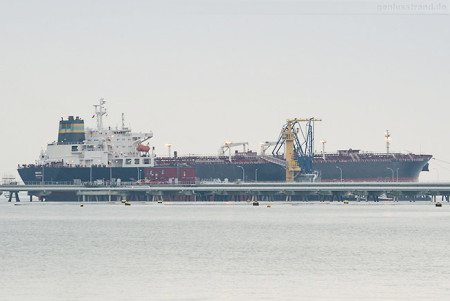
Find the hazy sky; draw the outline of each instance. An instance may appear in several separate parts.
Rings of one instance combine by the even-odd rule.
[[[391,151],[432,154],[437,160],[431,160],[430,171],[422,180],[450,180],[450,28],[450,1],[258,1],[222,0],[200,1],[114,1],[63,1],[59,0],[21,1],[0,0],[0,86],[1,116],[0,175],[15,174],[16,164],[33,163],[46,144],[57,139],[58,123],[61,117],[72,115],[84,117],[87,126],[94,127],[93,106],[102,96],[106,100],[109,113],[105,123],[114,126],[120,124],[121,113],[125,113],[126,121],[134,131],[153,131],[151,142],[161,156],[167,153],[164,143],[171,142],[179,154],[215,154],[226,140],[250,143],[250,148],[259,151],[259,142],[276,140],[286,119],[296,117],[315,117],[324,119],[316,127],[316,149],[321,150],[320,139],[327,139],[326,152],[349,148],[385,152],[384,132],[388,128],[392,134]]]

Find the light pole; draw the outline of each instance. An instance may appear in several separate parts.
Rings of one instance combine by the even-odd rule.
[[[394,182],[394,170],[392,168],[388,167],[386,168],[390,170],[391,170],[392,174],[392,182]]]
[[[255,169],[255,182],[257,182],[258,169]]]
[[[340,171],[340,180],[342,183],[343,179],[342,172],[342,168],[338,166],[335,167],[338,168]]]
[[[241,166],[236,166],[242,169],[242,175],[243,173],[242,177],[243,177],[242,181],[245,182],[245,172],[243,167]]]
[[[171,153],[171,148],[172,144],[170,143],[166,143],[165,146],[168,147],[168,156],[170,159]]]
[[[327,141],[323,139],[321,141],[322,145],[322,149],[323,157],[324,161],[326,159],[325,156],[325,144]]]

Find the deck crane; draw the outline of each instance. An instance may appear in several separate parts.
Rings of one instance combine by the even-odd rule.
[[[273,142],[265,141],[260,143],[261,147],[260,154],[261,156],[265,156],[265,154],[268,148],[277,144],[277,142]]]
[[[285,151],[286,169],[286,182],[293,182],[298,175],[302,173],[305,174],[309,174],[313,173],[312,163],[314,156],[314,136],[313,134],[315,121],[323,121],[320,119],[311,118],[307,119],[292,119],[288,120],[282,129],[278,140],[272,153],[275,157],[279,157],[281,148],[284,146]],[[302,128],[302,123],[306,124]]]
[[[219,155],[224,156],[226,151],[228,150],[229,152],[229,160],[231,163],[231,148],[237,146],[243,146],[243,150],[245,153],[246,149],[246,145],[248,148],[248,142],[241,142],[233,143],[230,141],[226,141],[224,145],[220,147],[219,151]]]

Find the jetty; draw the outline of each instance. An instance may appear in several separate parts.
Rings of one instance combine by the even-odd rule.
[[[80,202],[97,201],[119,201],[123,200],[136,201],[266,201],[307,201],[311,200],[320,201],[369,200],[373,201],[388,200],[405,200],[414,201],[423,199],[436,201],[439,196],[442,201],[449,201],[450,193],[450,183],[394,182],[325,182],[315,183],[311,182],[291,183],[242,183],[211,183],[180,185],[170,185],[166,184],[156,185],[127,184],[112,186],[108,185],[72,184],[0,185],[0,190],[7,195],[8,201],[20,202],[19,192],[26,192],[31,202],[34,198],[40,201],[76,201]]]

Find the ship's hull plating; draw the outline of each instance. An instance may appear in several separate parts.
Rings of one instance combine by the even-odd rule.
[[[363,162],[315,162],[314,169],[318,172],[319,180],[326,181],[417,181],[420,173],[427,164],[428,160],[407,161]],[[29,183],[52,182],[73,182],[77,179],[81,182],[86,182],[99,180],[108,181],[112,179],[121,179],[121,181],[136,181],[144,177],[146,168],[126,167],[55,167],[28,166],[17,169],[24,182]],[[196,177],[201,181],[209,180],[234,181],[238,180],[253,181],[285,181],[285,171],[282,166],[272,163],[254,163],[237,165],[219,163],[221,164],[206,164],[190,165],[196,169]]]

